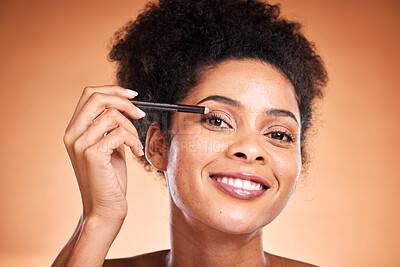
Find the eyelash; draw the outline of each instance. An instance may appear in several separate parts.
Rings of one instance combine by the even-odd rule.
[[[210,120],[215,119],[220,120],[227,124],[228,126],[232,128],[219,114],[211,114],[207,115],[201,117],[201,122],[206,122],[212,126],[215,127],[221,127],[216,125],[215,125],[209,122]]]
[[[295,141],[295,139],[293,135],[291,134],[287,134],[287,131],[275,131],[270,133],[275,134],[282,134],[288,138],[288,141],[279,140],[278,138],[278,141],[283,142],[287,142],[294,143]]]
[[[220,120],[225,123],[230,127],[233,128],[218,114],[208,114],[210,115],[206,115],[202,116],[200,121],[202,122],[206,122],[213,127],[219,128],[220,127],[211,123],[210,124],[210,120],[215,119]],[[284,142],[285,143],[289,142],[290,143],[294,143],[296,139],[295,138],[292,134],[287,134],[287,131],[275,131],[268,134],[283,134],[285,138],[286,137],[289,139],[286,141],[273,138],[276,140],[280,142]]]

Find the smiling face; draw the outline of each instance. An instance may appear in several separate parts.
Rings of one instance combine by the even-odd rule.
[[[165,175],[173,205],[179,208],[187,219],[202,223],[227,233],[248,233],[258,230],[273,220],[285,206],[295,187],[301,168],[299,112],[294,89],[291,83],[280,71],[268,64],[255,60],[228,60],[205,72],[202,79],[182,104],[207,106],[213,112],[205,115],[184,113],[174,113],[172,121],[171,142],[166,157]]]

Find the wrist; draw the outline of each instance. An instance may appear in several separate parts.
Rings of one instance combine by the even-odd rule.
[[[82,222],[82,230],[84,226],[86,231],[94,231],[98,232],[99,231],[103,232],[106,231],[108,232],[119,231],[122,226],[124,219],[118,219],[105,217],[94,213],[92,213],[85,216],[83,217]]]
[[[79,237],[73,252],[69,261],[68,266],[100,266],[102,265],[110,247],[120,230],[123,222],[123,220],[117,220],[106,218],[93,214],[86,216],[82,215],[81,224],[80,229],[81,229]]]

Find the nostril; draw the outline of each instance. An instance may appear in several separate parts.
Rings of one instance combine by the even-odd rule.
[[[236,155],[234,156],[241,157],[245,157],[246,159],[246,155],[244,153],[238,152],[234,154]]]
[[[236,152],[234,155],[235,157],[246,160],[248,159],[248,156],[244,153],[240,152]],[[257,161],[263,162],[264,161],[264,157],[263,156],[259,156],[254,159]]]

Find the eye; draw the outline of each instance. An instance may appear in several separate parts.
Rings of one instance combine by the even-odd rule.
[[[291,134],[287,134],[287,131],[276,131],[266,134],[267,136],[269,135],[274,139],[275,139],[280,142],[287,143],[294,143],[295,141],[295,139],[293,135]]]
[[[213,127],[228,129],[232,128],[220,115],[216,114],[208,114],[210,115],[206,115],[201,118],[201,122],[205,122]]]

